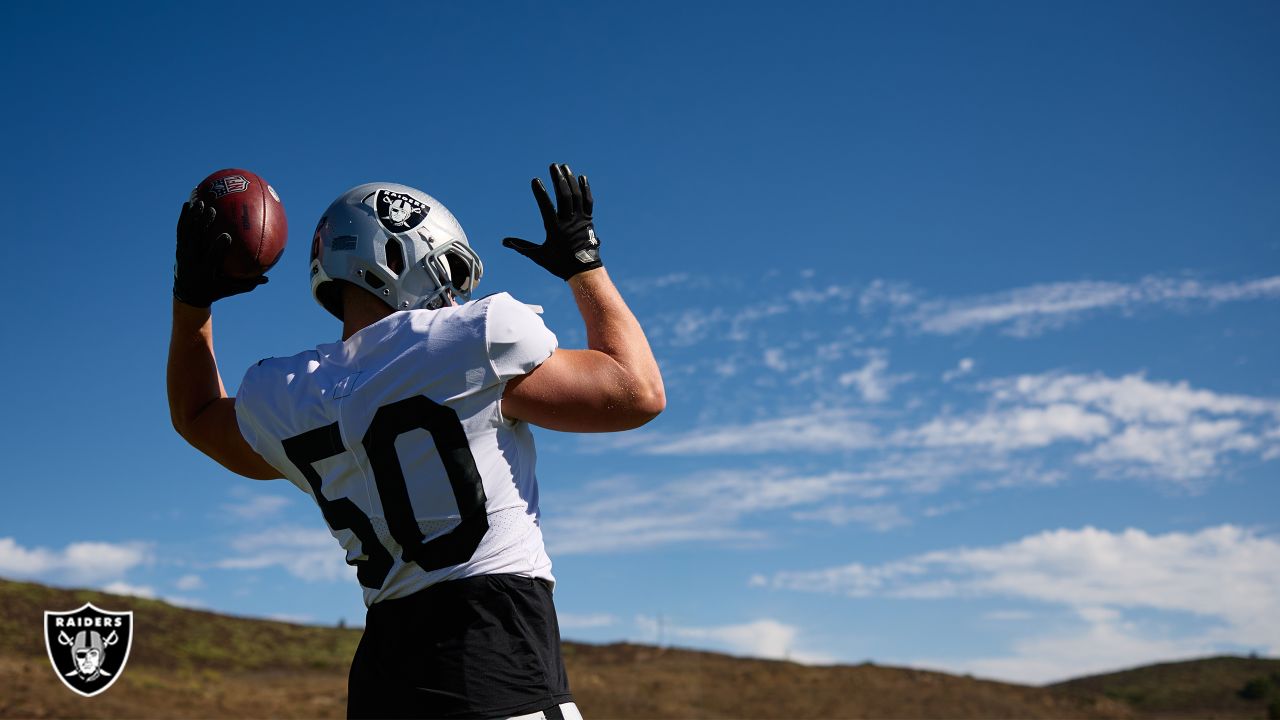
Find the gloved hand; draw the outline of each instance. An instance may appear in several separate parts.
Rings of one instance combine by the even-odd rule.
[[[183,204],[178,222],[173,291],[174,297],[185,304],[203,308],[222,298],[250,291],[267,281],[266,276],[244,279],[229,277],[222,270],[223,260],[232,240],[229,234],[224,233],[211,238],[210,227],[216,215],[216,210],[199,199]]]
[[[556,197],[554,206],[540,179],[533,179],[531,185],[542,216],[546,233],[546,241],[540,245],[518,238],[508,237],[503,240],[503,245],[519,252],[561,279],[566,280],[579,273],[604,266],[599,255],[599,242],[595,234],[592,221],[593,199],[586,175],[575,178],[567,164],[551,164],[550,171]]]

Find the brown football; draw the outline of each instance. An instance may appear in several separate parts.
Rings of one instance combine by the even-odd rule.
[[[287,221],[283,206],[276,191],[257,174],[243,169],[232,168],[220,170],[206,177],[192,192],[192,200],[199,199],[217,209],[211,232],[215,234],[228,233],[233,240],[224,260],[223,269],[226,274],[239,278],[252,278],[263,274],[279,260],[287,241]]]

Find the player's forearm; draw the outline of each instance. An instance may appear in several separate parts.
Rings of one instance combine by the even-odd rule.
[[[623,382],[628,386],[637,406],[654,415],[665,409],[665,392],[659,368],[640,324],[622,298],[603,267],[573,275],[568,282],[586,326],[588,347],[607,355],[618,363]]]
[[[176,430],[187,439],[194,420],[215,400],[227,396],[218,371],[212,345],[212,320],[209,308],[198,308],[173,300],[173,320],[167,367],[167,388],[171,419]]]

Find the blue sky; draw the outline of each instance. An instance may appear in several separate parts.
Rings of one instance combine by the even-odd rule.
[[[894,662],[1032,683],[1159,660],[1225,652],[1280,653],[1280,531],[1275,522],[1280,445],[1280,202],[1280,7],[1273,3],[987,3],[703,4],[272,5],[244,17],[205,8],[10,6],[0,9],[5,217],[3,323],[5,502],[0,504],[0,576],[130,592],[235,614],[360,623],[360,592],[313,504],[288,484],[240,480],[199,455],[170,430],[164,392],[174,220],[190,186],[218,167],[245,166],[269,179],[290,213],[291,244],[266,287],[215,307],[216,344],[225,380],[233,389],[250,363],[335,339],[340,328],[308,295],[305,242],[322,208],[348,187],[378,179],[416,185],[449,205],[487,265],[481,292],[504,291],[541,306],[564,347],[583,346],[582,326],[560,281],[498,244],[503,235],[540,236],[527,181],[557,160],[591,176],[605,263],[648,330],[667,381],[669,410],[640,432],[586,437],[538,431],[545,534],[555,563],[564,636],[576,640],[657,642],[810,662]]]

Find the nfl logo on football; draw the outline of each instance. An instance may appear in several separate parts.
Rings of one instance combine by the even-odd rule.
[[[89,603],[76,610],[61,612],[45,611],[45,640],[49,658],[58,677],[69,689],[85,697],[92,697],[105,691],[118,679],[126,664],[131,646],[133,623],[133,611],[115,612],[100,609]]]

